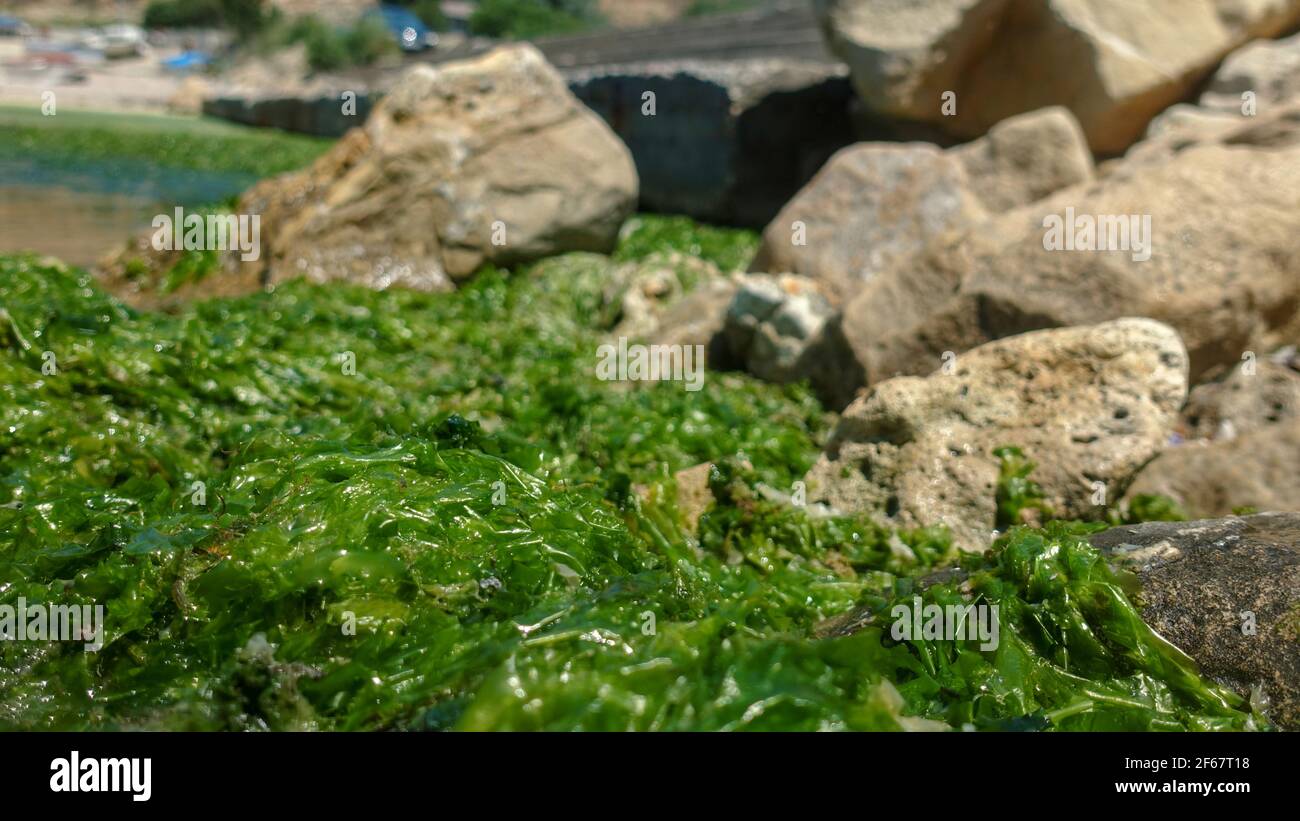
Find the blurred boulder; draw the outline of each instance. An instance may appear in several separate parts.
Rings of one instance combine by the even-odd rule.
[[[1288,38],[1274,41],[1262,40],[1250,43],[1227,57],[1215,73],[1198,101],[1198,106],[1210,110],[1242,115],[1247,107],[1246,93],[1252,94],[1256,115],[1267,112],[1273,107],[1291,100],[1300,101],[1300,33]]]
[[[1244,116],[1240,112],[1226,111],[1186,104],[1174,105],[1153,121],[1144,140],[1134,146],[1122,160],[1113,160],[1103,163],[1099,171],[1104,176],[1125,173],[1140,173],[1145,164],[1164,162],[1181,152],[1201,145],[1218,145],[1239,146],[1273,150],[1300,145],[1300,96],[1263,108],[1257,116]]]
[[[1139,495],[1161,495],[1174,499],[1187,514],[1196,517],[1227,515],[1244,508],[1266,511],[1300,511],[1300,372],[1286,365],[1266,359],[1235,367],[1226,377],[1194,388],[1183,411],[1183,433],[1187,440],[1169,448],[1139,473],[1128,493],[1129,502]]]
[[[1113,564],[1134,573],[1141,586],[1135,598],[1145,622],[1196,661],[1202,674],[1263,706],[1266,715],[1284,729],[1300,730],[1300,514],[1288,513],[1184,522],[1159,522],[1113,528],[1090,537],[1093,544],[1106,552]]]
[[[149,246],[150,230],[104,264],[101,277],[109,287],[140,304],[216,294],[243,293],[299,276],[318,282],[341,280],[378,289],[398,287],[432,291],[449,289],[486,264],[511,266],[570,251],[610,252],[623,222],[636,208],[638,178],[627,150],[607,126],[569,93],[561,77],[532,45],[504,46],[469,61],[413,67],[375,108],[364,126],[351,130],[308,168],[260,182],[241,197],[235,213],[260,219],[260,245],[256,258],[242,261],[235,252],[220,255],[218,273],[165,297],[142,292],[139,283],[154,281],[140,270],[166,271],[183,252],[154,252]]]
[[[748,274],[741,282],[725,311],[724,340],[732,359],[751,373],[765,380],[782,383],[809,378],[818,363],[809,360],[815,356],[817,342],[834,311],[816,283],[806,278],[789,275]]]
[[[878,276],[906,268],[909,261],[938,237],[982,221],[987,215],[971,188],[964,166],[957,158],[933,146],[919,143],[899,144],[863,143],[845,149],[837,154],[764,230],[762,244],[749,270],[757,272],[801,274],[818,282],[837,304],[846,301]]]
[[[1190,516],[1218,516],[1246,510],[1271,511],[1297,510],[1300,505],[1300,420],[1293,419],[1228,439],[1187,441],[1167,450],[1139,474],[1128,491],[1127,501],[1131,504],[1138,495],[1158,495],[1171,498]]]
[[[1038,465],[1033,475],[1055,515],[1067,519],[1090,518],[1101,510],[1093,503],[1099,481],[1112,499],[1118,497],[1134,473],[1164,447],[1187,392],[1187,355],[1175,330],[1147,319],[1124,319],[1104,324],[1036,332],[999,340],[969,351],[928,377],[899,377],[876,385],[846,408],[823,453],[807,476],[809,500],[823,502],[838,510],[866,512],[901,528],[946,524],[963,550],[985,550],[996,524],[997,448],[1016,446]]]
[[[207,98],[202,104],[202,113],[241,124],[324,137],[339,137],[364,122],[373,108],[373,95],[366,91],[337,90],[321,91],[317,90],[291,93],[264,92],[228,93]],[[344,106],[351,101],[355,106]],[[355,96],[345,98],[348,92]]]
[[[1230,439],[1300,417],[1300,372],[1290,364],[1289,351],[1284,349],[1277,358],[1258,358],[1253,352],[1244,355],[1247,361],[1228,372],[1223,378],[1197,386],[1190,394],[1183,415],[1185,422],[1184,433],[1188,438],[1205,439]]]
[[[844,303],[885,274],[909,272],[914,259],[944,237],[969,229],[996,213],[1036,201],[1060,189],[1092,180],[1094,166],[1077,124],[1064,108],[1051,108],[1007,120],[980,140],[946,151],[924,144],[861,143],[840,151],[768,226],[751,271],[791,272],[817,279],[837,303]]]
[[[243,196],[239,210],[262,215],[265,275],[272,281],[302,275],[317,281],[343,279],[381,288],[393,285],[432,290],[467,277],[484,264],[512,265],[567,251],[608,252],[616,243],[619,227],[636,206],[637,175],[625,147],[609,129],[568,92],[561,77],[531,45],[504,46],[471,61],[413,67],[376,107],[363,128],[352,131],[309,169],[261,183]]]
[[[774,58],[731,61],[667,61],[570,70],[567,75],[574,94],[605,120],[627,145],[636,164],[641,184],[641,204],[645,210],[683,214],[711,222],[763,227],[835,151],[854,141],[855,127],[850,115],[853,93],[841,67],[806,61]]]
[[[972,190],[983,205],[993,214],[1037,201],[1065,188],[1092,180],[1094,173],[1093,160],[1078,122],[1068,110],[1062,107],[1050,107],[1008,119],[994,126],[985,137],[951,150],[952,155],[962,163],[967,172]]]
[[[924,373],[937,366],[947,352],[958,353],[989,340],[1042,328],[1088,324],[1132,315],[1147,316],[1175,326],[1189,349],[1194,382],[1219,366],[1239,362],[1244,351],[1272,349],[1294,331],[1300,298],[1300,249],[1294,241],[1300,229],[1300,189],[1277,182],[1300,177],[1300,146],[1267,149],[1235,144],[1209,144],[1187,148],[1168,159],[1115,170],[1101,182],[1072,188],[992,219],[954,239],[933,243],[907,267],[882,275],[862,289],[844,308],[841,333],[870,383],[899,374]],[[1054,218],[1077,237],[1091,221],[1096,250],[1049,248],[1048,227]]]
[[[213,92],[210,83],[201,77],[195,76],[189,76],[182,81],[167,102],[167,108],[170,113],[191,115],[202,113],[205,100]]]
[[[1185,97],[1234,49],[1254,38],[1276,36],[1300,23],[1300,0],[1154,0],[1106,3],[1078,0],[814,0],[830,47],[848,64],[859,95],[871,109],[885,115],[937,124],[960,136],[975,137],[1012,115],[1052,105],[1067,105],[1078,118],[1094,152],[1118,154],[1139,139],[1152,117]],[[955,111],[944,109],[946,92],[955,93]]]

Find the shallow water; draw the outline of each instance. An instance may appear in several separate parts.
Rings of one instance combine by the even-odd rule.
[[[0,254],[21,251],[31,251],[56,257],[73,265],[86,266],[94,264],[112,249],[121,245],[136,232],[148,226],[159,206],[150,200],[123,194],[78,191],[62,186],[0,185]]]
[[[51,163],[35,159],[0,162],[0,254],[27,251],[51,255],[77,266],[93,265],[149,225],[156,214],[171,213],[176,206],[192,207],[214,203],[238,194],[253,182],[251,175],[201,172],[130,162]]]

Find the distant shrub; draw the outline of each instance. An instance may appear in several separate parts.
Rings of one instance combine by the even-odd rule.
[[[344,34],[314,17],[305,17],[292,24],[289,41],[303,43],[306,48],[308,62],[315,71],[329,71],[341,69],[349,64],[350,56],[346,39]]]
[[[152,0],[146,8],[143,19],[143,25],[147,28],[173,28],[218,27],[224,24],[221,0]]]
[[[705,16],[716,14],[743,11],[757,6],[757,0],[696,0],[686,11],[686,16]]]
[[[303,16],[281,25],[259,38],[256,47],[259,51],[269,52],[300,43],[305,46],[309,65],[316,71],[334,71],[357,65],[370,65],[384,57],[398,52],[399,48],[391,33],[378,19],[363,18],[350,28],[336,28],[313,16]]]
[[[397,53],[401,50],[392,34],[381,21],[374,18],[363,18],[350,29],[344,32],[343,37],[350,61],[357,65],[369,65],[388,55]]]
[[[243,40],[254,36],[274,23],[278,18],[278,12],[265,0],[219,0],[225,25],[232,30]]]
[[[143,25],[147,28],[170,28],[223,27],[231,29],[242,39],[250,38],[269,27],[278,17],[277,12],[264,0],[152,0],[145,10]]]
[[[469,21],[471,33],[493,37],[527,38],[576,32],[589,28],[601,21],[590,0],[482,0]]]

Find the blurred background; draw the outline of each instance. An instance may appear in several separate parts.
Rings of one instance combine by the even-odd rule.
[[[553,63],[569,69],[620,61],[689,57],[789,55],[829,63],[811,11],[804,4],[758,0],[412,0],[388,3],[358,0],[11,0],[0,4],[0,252],[34,250],[87,266],[142,227],[164,206],[211,204],[237,194],[263,175],[296,167],[324,148],[323,138],[336,137],[356,122],[340,116],[339,93],[356,92],[362,117],[374,99],[412,62],[455,59],[484,51],[500,39],[537,39]],[[303,135],[303,139],[259,139],[227,123],[274,128]]]

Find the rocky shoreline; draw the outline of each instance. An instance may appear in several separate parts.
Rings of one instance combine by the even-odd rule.
[[[1007,524],[1040,525],[1051,519],[1107,521],[1159,494],[1205,522],[1112,529],[1093,540],[1130,564],[1139,556],[1145,616],[1153,627],[1243,696],[1262,686],[1281,725],[1295,727],[1296,524],[1286,516],[1227,518],[1236,513],[1300,511],[1300,186],[1300,94],[1293,77],[1300,36],[1270,41],[1300,25],[1300,1],[1240,7],[1220,0],[1112,5],[1104,15],[1076,0],[930,0],[890,17],[875,0],[823,0],[815,4],[830,45],[848,71],[778,65],[626,70],[567,79],[531,45],[510,45],[464,61],[414,68],[312,168],[264,182],[245,194],[235,210],[261,217],[266,252],[253,263],[222,253],[207,278],[167,293],[171,306],[212,293],[253,293],[296,279],[437,292],[464,287],[484,266],[507,268],[569,252],[609,253],[638,204],[766,228],[747,272],[700,268],[693,293],[647,271],[621,272],[614,338],[702,348],[714,370],[744,370],[765,381],[810,384],[839,421],[800,491],[822,515],[861,514],[898,529],[945,528],[960,549],[981,553]],[[157,305],[156,277],[177,265],[177,251],[157,252],[146,235],[106,263],[103,280],[128,302]],[[1008,524],[999,494],[1009,446],[1034,463],[1031,504]],[[1254,634],[1241,633],[1240,613],[1250,611]],[[702,141],[676,139],[694,129],[708,134]],[[889,136],[862,124],[890,122]],[[1148,35],[1151,13],[1165,36]]]

